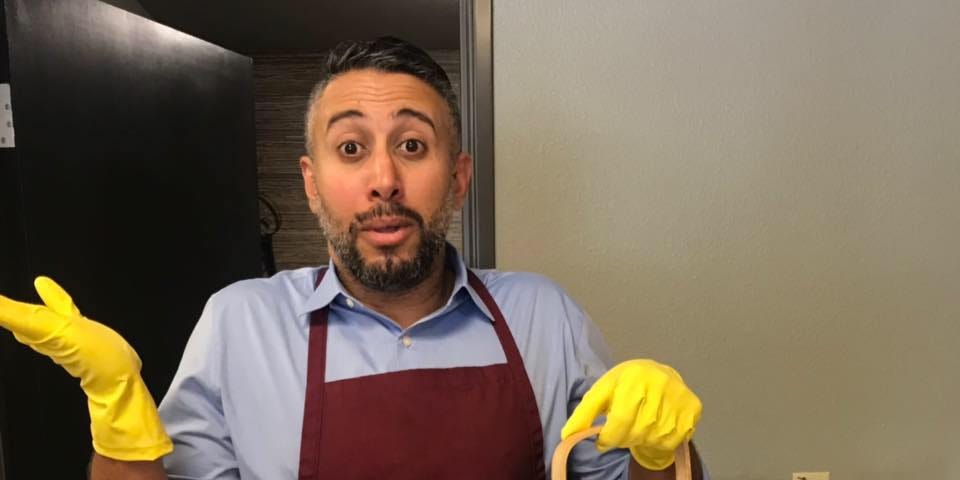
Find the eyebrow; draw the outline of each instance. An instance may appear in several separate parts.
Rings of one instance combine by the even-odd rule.
[[[402,108],[393,116],[398,117],[412,117],[417,119],[427,124],[436,132],[436,127],[434,123],[431,118],[427,115],[419,111],[409,108]]]
[[[436,132],[436,125],[428,115],[412,108],[401,108],[394,116],[395,118],[400,117],[410,117],[415,118],[427,124]],[[345,110],[332,115],[327,124],[327,131],[331,128],[334,123],[341,120],[349,118],[363,118],[364,114],[357,110]]]
[[[340,120],[348,118],[364,117],[363,113],[357,110],[347,110],[335,114],[330,118],[327,124],[327,131],[331,128],[333,124]]]

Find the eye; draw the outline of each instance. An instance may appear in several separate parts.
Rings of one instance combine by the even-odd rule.
[[[339,152],[345,156],[352,157],[356,156],[360,153],[361,149],[361,145],[353,141],[345,142],[338,147]]]
[[[400,146],[404,153],[409,154],[418,154],[423,152],[426,148],[424,143],[418,140],[414,139],[409,139],[405,141]]]

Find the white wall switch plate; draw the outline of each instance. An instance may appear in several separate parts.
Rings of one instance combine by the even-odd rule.
[[[829,472],[798,472],[792,474],[792,480],[829,480],[830,476]]]

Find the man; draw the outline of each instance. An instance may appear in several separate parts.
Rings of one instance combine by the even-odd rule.
[[[48,278],[37,279],[37,289],[47,306],[31,306],[0,298],[0,322],[21,341],[51,357],[79,379],[89,399],[95,455],[92,466],[93,479],[231,478],[258,479],[375,478],[545,479],[549,456],[561,438],[589,427],[599,415],[607,415],[595,448],[584,444],[571,456],[570,471],[574,478],[672,478],[673,450],[692,435],[702,405],[673,369],[649,360],[631,360],[608,370],[610,359],[598,331],[583,311],[559,287],[539,275],[467,270],[457,253],[444,239],[453,212],[462,207],[472,175],[472,158],[459,149],[460,125],[456,97],[443,70],[423,51],[398,39],[384,38],[369,42],[345,42],[330,52],[325,75],[313,91],[306,116],[307,155],[299,159],[308,201],[328,240],[331,260],[327,268],[307,268],[234,284],[211,297],[189,341],[179,369],[158,413],[139,376],[139,358],[116,333],[81,316],[67,294]]]

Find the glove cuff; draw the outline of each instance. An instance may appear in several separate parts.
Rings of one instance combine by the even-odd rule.
[[[122,383],[111,393],[88,397],[88,408],[90,413],[92,438],[94,450],[102,456],[123,461],[154,460],[173,451],[173,444],[165,431],[155,403],[140,375],[136,374]]]

